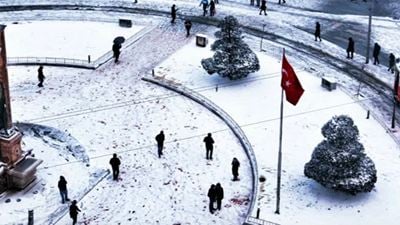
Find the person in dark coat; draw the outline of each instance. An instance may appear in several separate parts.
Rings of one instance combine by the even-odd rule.
[[[40,65],[38,69],[38,78],[39,82],[38,87],[43,87],[43,84],[45,77],[43,73],[43,66]]]
[[[113,180],[118,180],[119,172],[119,167],[121,163],[120,159],[116,156],[118,155],[114,153],[112,158],[110,160],[110,162],[109,162],[112,168],[113,178]]]
[[[209,134],[204,138],[203,142],[205,143],[206,151],[206,159],[208,159],[212,160],[213,148],[214,141],[211,135],[211,133],[207,133]]]
[[[221,187],[220,183],[217,183],[215,188],[215,192],[217,204],[217,209],[220,210],[221,210],[222,200],[224,197],[224,192],[222,186]]]
[[[353,57],[355,46],[354,48],[355,44],[352,38],[351,37],[347,40],[349,40],[348,46],[346,52],[347,50],[347,58],[353,59]]]
[[[160,159],[163,154],[162,151],[163,150],[163,146],[165,138],[163,131],[160,131],[160,132],[155,138],[157,142],[158,150],[158,156]]]
[[[374,63],[373,63],[374,65],[378,64],[378,65],[380,64],[379,60],[379,56],[381,48],[379,44],[377,43],[375,43],[374,46],[373,53]]]
[[[184,23],[185,28],[187,33],[186,36],[187,37],[189,37],[190,33],[190,32],[192,25],[191,21],[188,19],[186,19]]]
[[[62,204],[63,204],[67,201],[69,201],[68,196],[67,186],[67,182],[63,176],[60,176],[60,180],[58,182],[58,188],[61,196]]]
[[[321,29],[320,24],[321,23],[317,22],[316,23],[315,34],[314,32],[315,36],[315,40],[316,42],[318,37],[320,42],[321,40],[322,42],[320,34],[321,33]]]
[[[176,10],[176,6],[174,3],[171,8],[171,19],[172,17],[171,23],[175,23],[176,15],[176,14],[178,10],[177,8]]]
[[[260,10],[259,14],[260,16],[263,11],[265,16],[266,15],[267,15],[266,11],[267,7],[266,4],[266,0],[262,0],[260,8]]]
[[[281,0],[279,0],[278,3],[279,4],[281,4]],[[286,3],[286,0],[283,0],[283,3]]]
[[[212,213],[213,215],[215,208],[214,210],[214,205],[213,207],[215,200],[216,202],[216,197],[215,186],[216,185],[212,184],[209,189],[207,197],[208,195],[209,199],[209,209],[210,213]]]
[[[390,53],[389,58],[389,64],[388,71],[391,71],[391,73],[394,73],[395,59],[395,55],[392,53]]]
[[[117,43],[114,43],[112,47],[112,50],[114,55],[113,55],[115,59],[115,63],[117,63],[119,59],[120,53],[121,45]]]
[[[69,209],[69,213],[71,218],[72,218],[73,221],[73,225],[74,225],[78,222],[77,221],[78,212],[82,211],[77,207],[77,201],[75,200],[73,200],[71,205]]]
[[[240,168],[240,163],[237,158],[233,158],[231,165],[232,163],[232,171],[233,177],[233,181],[235,181],[239,180],[238,177],[239,173],[238,172],[239,166]]]
[[[208,0],[201,0],[200,5],[198,5],[203,7],[203,16],[206,16],[207,12],[208,2]]]
[[[211,0],[209,6],[210,4],[210,16],[214,16],[216,11],[215,3],[214,0]]]

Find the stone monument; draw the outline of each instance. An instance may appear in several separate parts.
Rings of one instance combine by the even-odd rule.
[[[21,148],[21,143],[22,135],[12,123],[8,76],[7,69],[6,49],[4,32],[5,26],[0,24],[0,192],[11,188],[20,189],[24,188],[35,179],[36,168],[43,161],[30,157],[30,152],[23,152]]]

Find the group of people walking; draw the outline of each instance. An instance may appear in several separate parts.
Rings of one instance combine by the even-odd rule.
[[[352,37],[348,37],[348,44],[346,50],[348,60],[349,59],[353,59],[355,50],[355,43]],[[373,64],[375,65],[379,65],[380,63],[379,57],[381,50],[381,46],[377,43],[374,44],[373,52],[372,57],[373,55]],[[394,73],[395,59],[396,58],[394,54],[390,52],[389,56],[389,60],[388,71],[391,71],[391,73]],[[319,38],[319,41],[322,41],[321,36],[321,26],[319,22],[316,22],[315,30],[314,34],[316,42]]]
[[[209,210],[211,214],[213,214],[215,210],[221,210],[222,202],[223,197],[224,199],[224,190],[219,182],[216,185],[212,184],[209,189],[207,195],[209,199]],[[217,207],[215,209],[214,206],[215,202],[217,203]]]

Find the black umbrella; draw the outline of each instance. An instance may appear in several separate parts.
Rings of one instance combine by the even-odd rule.
[[[122,44],[125,40],[125,38],[121,36],[119,36],[115,38],[113,42],[116,44]]]

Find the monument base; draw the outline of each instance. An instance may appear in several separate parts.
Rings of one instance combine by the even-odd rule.
[[[23,189],[27,186],[36,178],[35,173],[36,173],[36,169],[43,161],[39,159],[31,158],[26,158],[21,161],[13,168],[7,171],[8,178],[9,180],[8,185],[10,185],[10,188],[19,189]]]

